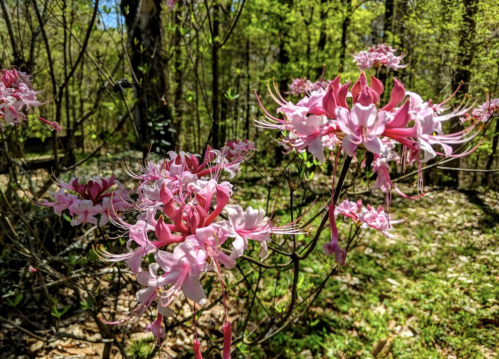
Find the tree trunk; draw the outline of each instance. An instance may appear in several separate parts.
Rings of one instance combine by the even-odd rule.
[[[383,38],[385,42],[389,39],[388,38],[389,33],[393,35],[393,26],[394,4],[394,0],[386,0],[385,3],[384,27]]]
[[[175,23],[176,25],[174,38],[175,56],[175,61],[174,65],[175,73],[174,78],[176,85],[174,98],[175,96],[175,115],[172,122],[172,126],[175,131],[173,134],[173,143],[176,147],[181,148],[181,140],[180,136],[182,132],[183,98],[183,76],[184,69],[182,65],[182,52],[180,49],[180,44],[181,36],[180,32],[182,9],[179,5],[175,12]]]
[[[342,72],[344,68],[345,59],[346,55],[347,41],[348,29],[350,25],[351,21],[351,4],[352,4],[351,0],[345,0],[344,3],[344,7],[346,7],[346,12],[345,17],[342,24],[341,50],[340,55],[340,65],[339,72]]]
[[[317,57],[318,65],[316,69],[316,77],[319,78],[321,77],[323,70],[323,66],[324,56],[324,52],[327,40],[326,27],[326,22],[328,10],[327,8],[329,4],[329,0],[320,0],[320,30],[319,39],[317,47]],[[307,31],[309,37],[310,39],[310,31]],[[306,51],[309,52],[309,46]]]
[[[128,32],[128,42],[131,64],[135,77],[135,96],[139,101],[135,111],[135,124],[137,128],[144,157],[148,154],[150,143],[154,143],[153,150],[163,152],[174,147],[173,133],[160,124],[170,124],[172,119],[168,93],[169,87],[167,72],[167,56],[165,50],[165,38],[161,13],[162,0],[122,0],[121,6]],[[166,136],[160,135],[160,131],[164,132]]]
[[[220,5],[215,1],[213,7],[213,25],[211,37],[212,37],[212,108],[212,118],[213,122],[212,129],[213,148],[218,149],[222,146],[222,140],[220,136],[219,97],[219,25],[220,27],[219,19]]]
[[[251,82],[250,81],[250,44],[249,37],[246,42],[245,62],[246,68],[246,110],[245,127],[246,137],[249,141],[250,137],[250,109],[251,111],[250,102],[251,91],[250,86]]]
[[[385,11],[383,23],[383,42],[388,43],[389,38],[389,34],[393,34],[394,0],[385,0]],[[391,83],[387,83],[388,77],[388,70],[385,68],[381,68],[378,74],[378,78],[384,83],[385,89],[383,93],[382,98],[383,103],[388,103],[389,96],[391,89]]]
[[[289,52],[287,47],[290,40],[288,36],[288,32],[285,23],[285,18],[288,12],[286,12],[281,18],[279,22],[282,26],[280,33],[279,50],[278,60],[280,80],[279,81],[279,90],[282,94],[288,91],[288,84],[290,80],[288,65],[290,61]],[[275,147],[275,166],[280,165],[283,159],[283,155],[281,147]],[[293,5],[293,0],[280,0],[280,3],[287,5],[288,9],[291,9]],[[277,137],[279,137],[281,133],[277,133]]]
[[[469,91],[469,84],[471,77],[471,66],[473,61],[475,49],[473,40],[474,41],[476,33],[476,23],[474,18],[477,13],[479,0],[463,0],[463,14],[460,35],[458,55],[458,59],[460,59],[457,70],[452,79],[452,90],[456,89],[460,82],[464,82],[457,96],[457,99],[463,98]],[[450,119],[450,132],[462,131],[463,127],[459,119],[457,118]],[[451,171],[452,173],[446,172],[448,176],[453,178],[450,184],[457,186],[459,186],[459,172]],[[460,159],[456,158],[447,165],[450,167],[460,168]],[[453,149],[457,149],[460,145],[455,145]]]
[[[479,0],[463,0],[464,9],[460,35],[458,55],[457,58],[461,60],[458,66],[458,68],[453,77],[452,84],[454,90],[462,80],[463,84],[461,91],[460,90],[461,97],[469,91],[469,84],[471,77],[471,66],[473,61],[475,50],[474,41],[476,34],[476,22],[474,17],[477,13],[478,9]]]

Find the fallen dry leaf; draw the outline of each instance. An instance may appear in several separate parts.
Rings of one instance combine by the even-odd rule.
[[[95,354],[95,351],[93,349],[89,348],[67,348],[65,349],[68,354],[75,355],[83,355],[81,354],[87,355],[91,355]]]
[[[373,345],[373,349],[372,349],[371,353],[375,358],[379,354],[387,342],[387,338],[382,338]]]
[[[35,352],[42,348],[44,346],[44,342],[40,341],[38,341],[34,343],[30,346],[29,350],[32,352]]]

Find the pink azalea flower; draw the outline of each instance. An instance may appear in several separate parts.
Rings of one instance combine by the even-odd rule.
[[[82,200],[74,203],[74,212],[77,216],[77,218],[72,220],[71,223],[72,225],[76,225],[84,223],[89,223],[97,225],[97,220],[94,216],[100,213],[102,209],[101,205],[94,205],[92,201],[88,200]]]
[[[192,243],[205,251],[208,256],[217,261],[222,263],[226,268],[231,269],[235,266],[236,263],[234,259],[226,254],[221,249],[221,247],[229,237],[229,229],[225,222],[218,222],[202,228],[198,228],[195,235],[187,237]]]
[[[163,278],[164,283],[172,286],[169,289],[161,293],[159,304],[164,307],[168,307],[177,296],[181,289],[187,298],[201,305],[206,302],[206,295],[198,277],[212,267],[206,262],[207,256],[206,252],[200,248],[196,248],[191,241],[186,241],[177,246],[172,253],[160,250],[155,255],[156,261],[167,274]]]
[[[375,105],[364,106],[356,103],[349,112],[346,108],[339,107],[336,111],[339,126],[346,135],[343,140],[343,148],[346,154],[353,157],[358,146],[363,145],[369,151],[376,154],[380,154],[384,152],[385,148],[379,136],[383,134],[385,127],[385,122],[377,116],[377,110]]]
[[[378,68],[384,66],[388,69],[392,69],[396,70],[409,66],[401,64],[404,55],[400,56],[395,55],[396,50],[385,44],[379,44],[370,48],[366,51],[360,51],[357,55],[353,55],[354,61],[360,70],[364,70],[374,68]]]
[[[323,245],[323,250],[325,254],[329,256],[334,253],[336,263],[343,266],[345,265],[346,257],[346,250],[342,249],[339,245],[339,238],[338,231],[335,219],[335,208],[332,203],[329,207],[329,217],[331,228],[331,241],[328,243]]]
[[[23,124],[27,119],[27,114],[35,108],[42,105],[37,99],[37,92],[32,89],[30,80],[28,75],[22,72],[19,72],[14,69],[10,70],[2,69],[2,74],[0,74],[0,128],[4,128],[5,124],[15,126]],[[45,123],[58,132],[61,128],[57,123],[48,121],[40,117],[39,120]]]
[[[493,99],[485,102],[473,110],[472,115],[472,117],[478,120],[478,121],[485,122],[489,121],[490,118],[495,115],[499,115],[499,98],[495,99]]]
[[[73,226],[85,223],[97,224],[96,215],[100,215],[99,226],[103,226],[111,220],[115,220],[119,217],[118,212],[132,207],[130,195],[128,190],[112,176],[108,179],[98,177],[94,177],[86,183],[80,183],[80,178],[72,179],[66,183],[59,183],[61,189],[57,192],[52,193],[55,202],[50,202],[46,200],[42,200],[41,205],[54,208],[54,212],[60,216],[63,210],[68,209],[71,217],[73,217],[71,223]],[[76,213],[79,218],[74,218]],[[117,189],[113,189],[116,185]]]
[[[271,241],[270,234],[301,234],[300,230],[295,228],[293,224],[281,227],[274,227],[269,218],[265,216],[265,212],[262,208],[254,209],[250,206],[244,210],[239,205],[230,205],[225,207],[228,213],[228,227],[229,231],[228,236],[236,239],[233,243],[234,250],[230,257],[235,259],[239,257],[243,254],[247,247],[248,239],[254,240],[260,243],[261,248],[260,257],[263,258],[267,255],[268,250],[267,243]]]
[[[222,147],[221,154],[227,161],[231,161],[246,157],[249,154],[256,150],[255,143],[246,139],[242,141],[235,139],[236,140],[226,142],[226,146]]]
[[[334,217],[340,215],[352,219],[355,223],[363,228],[370,228],[381,231],[386,237],[392,237],[394,236],[388,232],[393,229],[392,224],[400,223],[397,221],[392,221],[387,213],[383,209],[380,205],[377,211],[368,204],[365,208],[362,204],[362,201],[353,202],[346,200],[339,204],[334,210]]]
[[[113,262],[118,262],[125,261],[129,266],[132,272],[136,274],[139,273],[142,260],[142,258],[149,254],[157,251],[157,247],[148,238],[147,233],[155,229],[153,226],[144,221],[140,220],[134,225],[129,225],[124,222],[121,222],[124,227],[128,226],[129,235],[129,239],[126,244],[127,248],[130,252],[122,254],[113,254],[101,249],[99,253],[103,259]],[[134,250],[132,250],[131,244],[134,243],[139,246]]]

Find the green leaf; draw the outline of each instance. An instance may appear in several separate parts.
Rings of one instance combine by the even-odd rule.
[[[210,276],[204,284],[203,287],[205,290],[207,296],[209,295],[213,288],[213,286],[214,276]]]

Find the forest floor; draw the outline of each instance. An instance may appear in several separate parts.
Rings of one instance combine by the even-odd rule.
[[[499,193],[487,191],[463,191],[440,188],[427,188],[427,195],[416,202],[395,197],[392,203],[392,214],[395,220],[403,220],[394,230],[395,238],[387,238],[372,231],[365,231],[348,254],[347,263],[330,280],[308,314],[298,324],[275,336],[263,346],[247,346],[238,343],[238,358],[409,358],[414,359],[445,358],[497,358],[499,345]],[[3,323],[0,330],[0,358],[100,358],[105,344],[86,342],[63,337],[47,344],[19,332],[15,326]],[[266,206],[268,193],[265,184],[253,170],[235,180],[232,201],[241,205]],[[103,339],[95,322],[86,311],[78,310],[60,318],[59,331],[96,341]],[[310,290],[330,271],[334,261],[322,255],[321,244],[303,265],[299,289]],[[144,333],[145,321],[141,321],[128,331],[129,342],[125,349],[132,358],[146,358],[155,345],[150,334]],[[158,355],[162,358],[188,358],[187,350],[192,346],[192,333],[175,331],[169,334]],[[36,313],[38,303],[12,311],[9,319],[19,326],[30,326],[30,322],[37,324]],[[279,193],[275,188],[270,194],[271,202],[278,196],[275,215],[283,223],[289,220],[289,206],[284,189]],[[200,320],[200,335],[212,335],[209,321],[218,321],[223,309],[218,306]],[[115,304],[124,313],[134,295],[131,291],[120,294],[118,302],[110,297],[109,306]],[[311,188],[326,189],[329,179],[316,175],[310,184]],[[383,203],[384,197],[366,193],[362,199],[378,204]],[[111,358],[123,357],[117,347],[112,345]],[[179,313],[188,317],[191,308],[179,306]],[[36,329],[32,331],[43,338],[49,332]],[[348,232],[348,225],[340,224],[340,235]],[[233,312],[239,311],[237,301],[233,301]],[[106,173],[110,167],[104,163],[102,172]],[[327,242],[327,230],[320,244]],[[268,285],[275,285],[271,278],[267,277]],[[23,346],[20,356],[17,346]],[[302,245],[310,238],[304,236]],[[290,279],[284,275],[281,282]],[[303,194],[298,189],[296,196]]]

